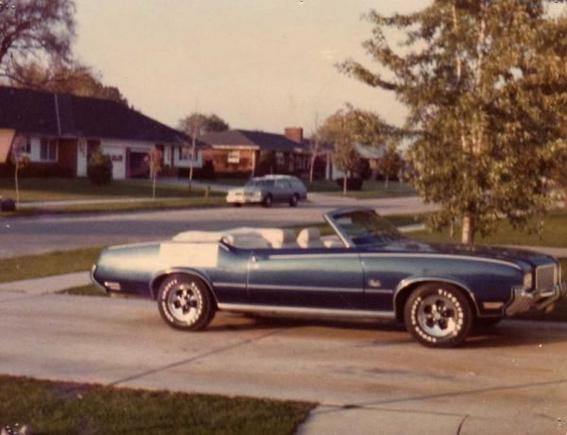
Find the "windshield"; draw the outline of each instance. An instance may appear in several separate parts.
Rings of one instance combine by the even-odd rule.
[[[271,187],[275,181],[271,180],[252,179],[245,184],[245,187],[247,188],[256,187],[254,188],[263,187]]]
[[[344,237],[351,241],[354,246],[358,246],[376,244],[382,244],[387,243],[401,239],[403,237],[396,228],[388,221],[371,210],[356,210],[334,215],[331,218],[337,229]]]

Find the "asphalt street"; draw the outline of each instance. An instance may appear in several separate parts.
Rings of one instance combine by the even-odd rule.
[[[238,208],[230,207],[173,211],[159,211],[96,215],[50,216],[27,218],[0,218],[0,258],[84,247],[157,240],[169,238],[181,231],[194,230],[219,230],[243,226],[279,226],[289,224],[305,224],[322,221],[322,214],[334,208],[357,205],[364,205],[376,208],[383,215],[427,211],[433,208],[423,204],[419,198],[392,198],[358,201],[338,196],[320,195],[310,195],[310,203],[302,203],[298,208],[291,208],[286,205],[278,205],[268,209],[260,207],[248,207]]]
[[[0,373],[121,386],[313,401],[322,404],[301,429],[301,433],[370,433],[427,433],[448,434],[495,433],[565,434],[567,430],[567,326],[515,321],[506,322],[492,331],[478,334],[462,348],[451,350],[432,350],[415,343],[406,332],[394,325],[371,323],[365,324],[310,322],[295,320],[255,320],[228,314],[218,315],[208,330],[198,333],[186,333],[172,330],[163,323],[153,302],[135,299],[119,299],[55,295],[33,295],[2,290],[0,297]]]

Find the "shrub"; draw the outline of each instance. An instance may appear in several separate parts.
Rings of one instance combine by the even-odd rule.
[[[365,181],[361,178],[357,178],[351,177],[352,178],[347,178],[347,190],[355,191],[359,191],[362,190],[363,181]],[[342,189],[343,187],[344,178],[340,178],[335,180],[337,185]]]
[[[110,156],[102,154],[103,153],[99,150],[92,153],[88,161],[87,170],[87,175],[90,180],[96,185],[100,185],[109,184],[112,180],[112,162]]]
[[[196,178],[202,179],[209,180],[215,179],[215,169],[212,160],[205,160],[203,164],[203,167],[196,170]]]

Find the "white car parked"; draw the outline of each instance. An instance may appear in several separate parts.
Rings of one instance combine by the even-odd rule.
[[[286,202],[292,207],[298,206],[299,201],[307,198],[307,189],[301,180],[296,177],[287,175],[267,175],[263,177],[255,177],[249,180],[243,187],[229,190],[227,197],[227,202],[236,206],[240,206],[246,204],[261,204],[266,207],[270,207],[275,202]]]

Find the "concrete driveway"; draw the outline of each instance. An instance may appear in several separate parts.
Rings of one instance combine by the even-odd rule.
[[[322,221],[322,214],[334,208],[357,205],[371,206],[386,215],[391,214],[419,212],[431,210],[432,206],[425,206],[418,197],[400,198],[390,198],[360,201],[336,196],[312,194],[309,203],[303,203],[297,208],[281,205],[268,209],[261,207],[250,207],[236,208],[232,207],[170,211],[160,211],[82,216],[51,216],[28,218],[0,219],[0,257],[7,257],[83,247],[156,240],[168,238],[179,232],[189,230],[219,230],[242,226],[279,226],[289,224],[305,224]]]
[[[113,385],[314,401],[322,404],[301,429],[302,433],[344,434],[411,433],[463,434],[470,433],[520,433],[567,434],[567,328],[562,325],[509,321],[488,333],[476,336],[463,348],[452,350],[431,350],[416,344],[404,330],[389,324],[344,324],[288,320],[257,321],[226,314],[218,315],[209,330],[199,333],[184,333],[170,329],[161,321],[154,303],[147,301],[48,295],[35,296],[3,290],[0,294],[0,373]]]

